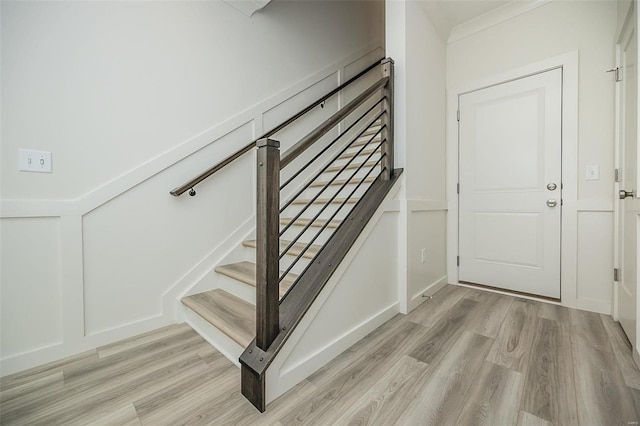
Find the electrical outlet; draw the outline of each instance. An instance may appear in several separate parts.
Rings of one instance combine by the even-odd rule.
[[[52,171],[52,153],[48,151],[44,151],[25,149],[19,149],[19,170],[28,172],[51,173]]]
[[[426,254],[426,248],[422,248],[421,251],[421,263],[424,263],[425,262]]]

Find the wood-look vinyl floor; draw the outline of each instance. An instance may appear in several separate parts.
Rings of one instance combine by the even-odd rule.
[[[637,425],[640,418],[640,374],[632,359],[631,348],[619,325],[607,316],[456,286],[447,286],[407,316],[398,315],[268,406],[265,414],[258,413],[239,393],[239,370],[185,324],[172,326],[0,379],[0,425],[222,425],[359,424],[386,425]]]

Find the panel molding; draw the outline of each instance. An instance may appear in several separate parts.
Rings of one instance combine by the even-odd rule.
[[[383,220],[386,216],[391,216],[388,226],[398,232],[397,224],[403,216],[396,211],[388,209],[397,197],[402,185],[400,180],[387,195],[385,200],[377,210],[341,263],[293,332],[278,355],[267,370],[267,401],[272,401],[295,385],[355,343],[378,326],[382,324],[398,313],[400,307],[397,301],[390,304],[380,310],[367,314],[365,318],[354,324],[345,324],[346,330],[331,338],[309,355],[296,359],[292,359],[299,342],[306,334],[316,317],[331,302],[330,298],[333,292],[340,286],[346,284],[344,278],[352,264],[356,261],[361,248],[366,245],[374,232],[384,225]],[[353,296],[360,298],[361,294]]]
[[[407,199],[407,205],[409,212],[432,211],[447,211],[448,209],[447,201],[441,200],[417,199]]]
[[[614,206],[612,200],[596,199],[587,199],[583,200],[577,200],[577,212],[614,212]]]
[[[61,219],[60,240],[61,249],[60,272],[62,281],[63,339],[62,343],[36,349],[0,360],[0,375],[10,374],[52,361],[173,323],[184,318],[178,308],[180,296],[207,276],[207,271],[221,255],[229,251],[234,244],[239,244],[251,227],[249,221],[230,233],[229,237],[202,259],[197,260],[170,289],[161,294],[161,313],[105,330],[101,330],[89,335],[85,334],[83,217],[94,210],[98,209],[190,156],[222,139],[227,135],[247,125],[251,125],[254,139],[263,133],[263,117],[266,112],[280,105],[321,81],[330,78],[335,78],[335,86],[341,84],[346,74],[345,69],[358,61],[370,62],[383,56],[385,48],[379,43],[372,43],[312,74],[220,123],[215,123],[209,128],[104,183],[76,198],[70,199],[0,199],[0,219],[17,218],[41,218],[52,217]],[[171,188],[166,188],[168,197]]]
[[[48,200],[44,199],[0,199],[0,218],[21,217],[61,216],[69,214],[77,214],[84,215],[88,213],[156,175],[184,159],[245,125],[250,124],[254,126],[254,138],[260,136],[256,133],[262,132],[262,115],[268,111],[292,98],[318,82],[336,73],[336,86],[341,84],[342,73],[338,72],[359,59],[372,56],[377,52],[384,51],[381,46],[374,44],[342,59],[309,76],[287,88],[220,123],[218,123],[170,149],[118,176],[117,176],[75,199]],[[260,123],[258,130],[256,123]],[[167,192],[172,188],[167,188]]]

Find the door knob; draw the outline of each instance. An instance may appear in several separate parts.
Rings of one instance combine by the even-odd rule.
[[[619,193],[619,197],[620,199],[624,199],[628,197],[633,197],[635,196],[635,192],[634,190],[630,191],[620,190]]]
[[[557,201],[554,199],[549,199],[549,201],[548,199],[546,203],[547,205],[547,206],[551,207],[555,207],[557,205]]]
[[[546,186],[549,191],[554,191],[557,187],[558,186],[554,183],[548,183],[550,184],[546,184],[548,185]]]

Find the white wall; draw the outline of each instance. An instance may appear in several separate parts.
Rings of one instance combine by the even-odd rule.
[[[395,165],[405,168],[405,186],[401,195],[402,207],[400,221],[399,253],[402,264],[400,282],[404,284],[400,291],[401,310],[406,313],[423,301],[422,293],[431,294],[446,282],[446,196],[445,192],[446,158],[445,115],[446,111],[445,74],[446,46],[433,24],[427,7],[417,1],[387,1],[387,55],[396,60],[396,130],[395,135],[398,154]],[[426,255],[423,263],[421,251],[424,247]]]
[[[170,197],[169,190],[257,137],[279,116],[287,116],[354,73],[366,63],[383,56],[384,5],[378,2],[274,1],[250,19],[222,2],[1,2],[2,75],[1,186],[2,277],[1,373],[5,374],[65,356],[175,321],[174,296],[206,275],[237,238],[252,228],[253,206],[254,158],[250,154],[197,188],[198,197]],[[17,171],[18,147],[53,151],[53,174],[31,174]]]
[[[369,222],[337,269],[311,306],[266,372],[266,388],[267,400],[271,401],[297,384],[391,318],[399,312],[397,289],[398,264],[394,247],[397,243],[398,223],[397,202],[394,198],[399,186],[397,182]],[[365,297],[368,303],[359,303]]]
[[[612,299],[613,236],[614,101],[615,85],[611,73],[604,73],[615,65],[615,42],[617,19],[616,2],[602,1],[553,1],[536,9],[497,24],[449,44],[447,50],[447,86],[454,95],[456,88],[468,86],[477,81],[569,52],[578,51],[579,59],[578,99],[579,103],[578,130],[577,251],[577,286],[567,301],[574,306],[609,313]],[[586,165],[595,164],[600,165],[600,180],[585,181]]]

